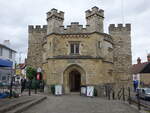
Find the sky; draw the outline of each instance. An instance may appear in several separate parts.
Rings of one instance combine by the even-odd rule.
[[[104,26],[105,32],[108,33],[108,28],[109,24],[127,23],[131,23],[132,29],[131,27],[132,53],[132,63],[136,63],[137,56],[141,58],[143,62],[147,61],[147,54],[150,53],[150,0],[0,0],[0,27],[1,25],[0,34],[0,43],[3,43],[4,40],[10,40],[11,45],[13,49],[17,51],[16,57],[16,61],[19,62],[19,53],[21,57],[21,59],[22,63],[27,56],[28,44],[28,25],[45,25],[46,23],[46,13],[52,9],[52,8],[56,8],[60,11],[64,11],[65,13],[65,17],[64,24],[65,26],[71,23],[72,22],[78,22],[81,24],[86,25],[85,18],[85,11],[92,8],[92,7],[96,6],[105,11],[105,15]]]

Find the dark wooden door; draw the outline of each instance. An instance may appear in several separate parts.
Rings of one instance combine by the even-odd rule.
[[[72,92],[76,92],[80,91],[81,77],[80,73],[77,71],[71,71],[69,75],[70,91]]]

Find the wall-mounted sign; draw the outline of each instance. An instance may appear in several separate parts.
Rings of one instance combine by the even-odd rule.
[[[16,75],[21,75],[21,69],[16,69]]]
[[[90,97],[94,96],[94,86],[87,86],[87,96],[91,96]]]
[[[55,95],[62,95],[62,85],[55,85]]]
[[[37,70],[37,72],[41,72],[43,70],[39,67]]]

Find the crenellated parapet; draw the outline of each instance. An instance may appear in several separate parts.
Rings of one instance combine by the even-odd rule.
[[[89,18],[95,15],[100,17],[104,17],[104,10],[100,9],[99,8],[95,6],[95,7],[92,8],[92,10],[88,10],[84,13],[86,13],[86,18]]]
[[[46,33],[47,31],[47,25],[42,25],[44,26],[39,25],[33,26],[34,25],[29,25],[28,28],[28,32],[31,33],[35,32],[36,33]]]
[[[125,26],[122,24],[118,24],[117,26],[114,24],[110,24],[109,27],[109,32],[113,32],[112,31],[116,32],[119,31],[117,32],[122,31],[131,31],[131,24],[125,24]]]
[[[54,8],[52,9],[48,12],[47,13],[47,20],[54,18],[57,19],[64,20],[64,12],[60,11],[58,13],[58,10]]]
[[[70,33],[74,34],[75,33],[89,33],[89,25],[88,25],[85,27],[82,26],[84,25],[80,25],[79,22],[71,22],[71,25],[67,25],[66,27],[64,26],[60,26],[59,29],[61,34],[66,33],[64,34],[69,33],[70,35]]]
[[[86,24],[90,26],[90,31],[92,32],[96,32],[103,33],[104,31],[103,26],[104,14],[104,10],[100,9],[99,8],[95,6],[96,7],[94,7],[90,10],[88,10],[84,13],[86,13]]]

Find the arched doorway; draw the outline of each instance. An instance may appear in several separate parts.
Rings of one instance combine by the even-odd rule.
[[[77,92],[75,91],[80,91],[80,88],[78,88],[82,85],[85,85],[86,83],[86,74],[83,68],[80,66],[76,64],[72,64],[72,65],[67,66],[64,71],[63,76],[63,83],[64,91],[66,94],[71,92],[73,91]]]
[[[70,92],[79,92],[80,90],[81,80],[81,76],[80,72],[76,71],[78,70],[74,70],[70,72],[69,75],[69,80]]]

